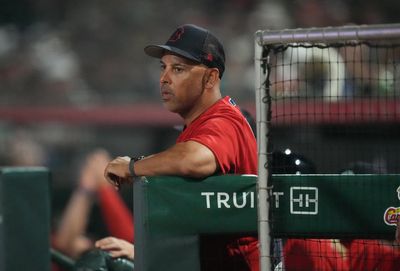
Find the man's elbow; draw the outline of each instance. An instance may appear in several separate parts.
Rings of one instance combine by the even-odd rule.
[[[193,163],[183,162],[181,168],[181,175],[186,177],[193,178],[205,178],[214,174],[216,170],[216,168],[211,165],[200,165]]]

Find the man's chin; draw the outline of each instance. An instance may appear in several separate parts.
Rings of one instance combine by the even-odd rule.
[[[170,103],[165,101],[163,101],[163,105],[165,109],[166,108],[169,111],[173,113],[178,113],[178,112],[177,108]]]

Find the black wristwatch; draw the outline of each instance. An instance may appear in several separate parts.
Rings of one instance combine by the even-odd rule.
[[[130,158],[129,167],[129,171],[132,177],[137,177],[137,176],[134,170],[134,164],[135,162],[143,159],[144,157],[145,156],[142,156],[138,157],[132,157]]]

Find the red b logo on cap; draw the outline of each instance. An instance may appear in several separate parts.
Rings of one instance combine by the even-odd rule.
[[[174,33],[170,38],[169,40],[170,42],[174,42],[180,39],[182,34],[184,33],[184,28],[182,27],[178,29],[174,32]]]

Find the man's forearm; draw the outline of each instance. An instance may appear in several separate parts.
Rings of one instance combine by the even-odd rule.
[[[167,150],[150,156],[135,163],[134,168],[136,175],[141,176],[175,175],[180,176],[199,178],[212,175],[217,170],[217,163],[213,154],[209,149],[197,142],[183,142],[175,145]]]

